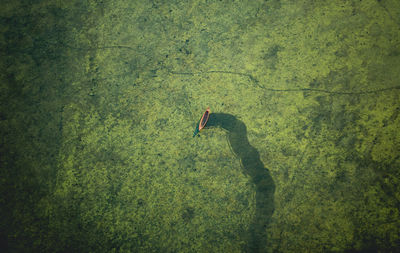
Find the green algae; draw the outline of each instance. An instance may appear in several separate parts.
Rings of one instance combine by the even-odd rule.
[[[253,252],[396,251],[400,242],[399,193],[399,85],[399,7],[396,1],[232,1],[151,1],[116,1],[109,3],[98,1],[73,1],[63,3],[49,0],[36,3],[17,1],[5,3],[0,11],[1,76],[1,95],[0,125],[2,140],[0,148],[1,184],[1,244],[5,251],[185,252]],[[232,115],[240,132],[224,127],[228,119],[202,131],[200,138],[192,138],[193,124],[207,105],[217,115]],[[271,179],[264,196],[252,173],[246,173],[246,163],[249,170],[257,168]]]

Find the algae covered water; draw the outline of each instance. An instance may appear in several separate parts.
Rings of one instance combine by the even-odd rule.
[[[265,1],[33,1],[17,0],[2,2],[0,10],[0,135],[0,243],[2,252],[363,252],[394,252],[399,250],[400,240],[400,101],[400,3],[394,0],[320,1],[269,0]],[[207,106],[212,110],[206,127],[193,139],[193,130]]]

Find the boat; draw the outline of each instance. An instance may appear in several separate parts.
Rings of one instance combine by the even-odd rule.
[[[210,108],[208,107],[204,113],[202,117],[196,125],[195,132],[194,130],[193,137],[194,137],[204,128],[207,123],[207,122],[209,118],[210,112]]]

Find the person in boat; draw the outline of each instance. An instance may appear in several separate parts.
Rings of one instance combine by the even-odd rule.
[[[197,122],[196,126],[193,136],[194,137],[204,128],[207,123],[207,122],[209,118],[210,112],[210,108],[208,107],[204,113],[202,117],[198,123]]]

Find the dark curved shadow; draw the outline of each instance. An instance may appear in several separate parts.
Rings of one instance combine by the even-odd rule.
[[[256,214],[247,234],[245,235],[247,243],[246,247],[243,251],[247,252],[265,252],[267,239],[266,229],[269,223],[274,210],[274,199],[275,185],[269,172],[260,159],[258,151],[253,147],[249,143],[245,124],[234,116],[229,114],[219,113],[212,113],[207,124],[207,127],[220,127],[228,131],[228,140],[232,150],[241,161],[242,168],[244,173],[250,176],[256,188]]]

